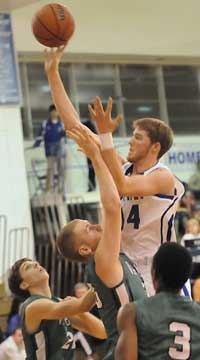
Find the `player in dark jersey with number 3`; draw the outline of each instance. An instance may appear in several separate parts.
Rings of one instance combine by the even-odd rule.
[[[124,306],[119,312],[118,317],[118,326],[120,335],[116,349],[116,360],[200,360],[200,303],[191,301],[189,297],[185,297],[179,294],[183,285],[190,276],[192,269],[192,259],[190,253],[183,247],[175,243],[164,243],[159,249],[153,258],[152,271],[152,277],[156,295]]]
[[[103,321],[108,337],[108,345],[109,349],[106,355],[105,359],[114,359],[114,350],[118,336],[116,321],[117,313],[120,306],[131,301],[146,297],[141,279],[130,260],[124,254],[120,254],[121,226],[121,208],[119,194],[112,178],[102,158],[100,150],[98,146],[94,140],[83,127],[78,126],[72,131],[67,131],[68,135],[78,143],[79,147],[83,150],[87,157],[91,159],[99,184],[103,213],[103,218],[102,225],[93,225],[84,220],[75,220],[65,226],[61,231],[57,242],[59,250],[66,258],[77,261],[88,262],[88,266],[89,280],[96,290],[98,297],[98,305],[101,318]]]

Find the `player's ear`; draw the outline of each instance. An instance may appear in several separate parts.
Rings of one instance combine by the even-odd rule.
[[[28,283],[23,280],[19,286],[21,290],[27,290],[29,285],[28,284]]]
[[[78,250],[79,254],[84,257],[86,257],[90,255],[91,255],[92,251],[91,248],[86,245],[81,245]]]
[[[161,148],[161,144],[158,142],[157,142],[152,145],[152,149],[153,153],[159,154]]]

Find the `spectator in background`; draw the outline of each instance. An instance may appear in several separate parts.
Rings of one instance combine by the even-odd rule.
[[[44,139],[45,155],[47,159],[47,164],[46,187],[46,191],[50,191],[53,187],[54,179],[54,169],[56,165],[57,170],[58,184],[58,191],[61,192],[62,188],[61,183],[62,179],[64,181],[65,168],[65,164],[62,164],[62,158],[64,158],[64,152],[62,144],[62,138],[66,136],[65,131],[63,124],[59,118],[58,113],[54,104],[50,104],[48,111],[49,113],[49,118],[43,122],[38,136],[35,141],[33,147],[38,147]]]
[[[198,160],[196,164],[196,171],[190,178],[188,183],[189,187],[193,193],[196,200],[200,201],[200,160]]]
[[[26,358],[25,350],[24,345],[23,339],[22,332],[21,328],[17,327],[13,332],[11,336],[10,336],[0,344],[0,360],[25,360]]]
[[[96,186],[95,172],[91,161],[88,157],[87,159],[88,171],[88,192],[93,191],[95,190]],[[82,119],[82,123],[90,129],[93,133],[97,133],[94,123],[89,119]]]
[[[194,213],[194,218],[198,220],[200,224],[200,204],[196,204],[194,210],[193,215]]]
[[[87,292],[88,288],[86,284],[84,283],[80,283],[82,282],[75,284],[74,289],[74,291],[75,297],[80,298]]]
[[[200,228],[198,220],[194,218],[190,219],[189,219],[186,224],[186,232],[182,238],[181,241],[181,245],[185,246],[185,240],[191,240],[196,238],[200,238]]]
[[[92,350],[92,359],[99,360],[103,359],[107,351],[106,346],[108,346],[106,341],[90,336],[86,334],[83,334],[88,342]],[[84,296],[84,295],[88,289],[87,285],[84,283],[76,283],[74,287],[74,293],[77,298]],[[94,306],[91,310],[90,312],[95,316],[99,318],[100,318],[97,306]]]
[[[93,359],[92,355],[93,351],[92,349],[91,342],[92,337],[86,334],[79,331],[74,334],[74,340],[76,344],[76,347],[74,359],[77,360],[88,359],[86,360]],[[74,293],[75,297],[79,298],[83,297],[88,290],[88,288],[86,284],[84,283],[76,283],[74,287]]]
[[[193,193],[190,190],[187,183],[186,182],[182,182],[184,186],[185,190],[185,192],[181,199],[180,198],[179,204],[176,215],[176,226],[177,232],[181,238],[185,233],[186,229],[186,224],[188,219],[193,216],[194,207],[195,205],[195,201]]]
[[[7,328],[7,332],[6,330],[7,336],[11,335],[16,328],[20,327],[21,321],[21,317],[19,313],[20,307],[20,306],[22,302],[19,298],[15,297],[14,296],[12,303],[10,312],[8,316],[7,323],[8,323]]]
[[[186,232],[184,236],[182,237],[181,241],[181,245],[184,246],[190,250],[190,242],[188,245],[188,241],[199,238],[200,240],[200,229],[199,222],[197,219],[193,218],[191,219],[189,219],[186,224]],[[200,269],[199,262],[200,264],[200,255],[193,252],[193,257],[192,255],[193,263],[193,268],[192,277],[193,279],[197,277],[199,273]],[[192,247],[193,249],[193,243],[191,243]],[[186,240],[187,242],[187,243],[185,242]]]

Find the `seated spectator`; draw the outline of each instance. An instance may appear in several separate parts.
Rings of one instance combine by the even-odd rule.
[[[182,238],[181,241],[181,245],[186,247],[188,250],[192,251],[193,267],[192,275],[192,279],[195,279],[199,273],[200,267],[200,256],[198,252],[196,250],[196,245],[191,242],[190,244],[190,242],[191,240],[199,238],[200,240],[200,229],[199,222],[197,219],[193,218],[191,219],[189,219],[186,224],[186,232]],[[189,244],[188,242],[189,239]],[[187,240],[187,244],[186,242]]]
[[[196,164],[196,170],[194,174],[189,178],[189,182],[188,183],[190,188],[193,193],[196,200],[200,200],[200,160],[198,160]]]
[[[181,241],[181,245],[185,246],[185,240],[189,240],[197,238],[200,238],[200,228],[198,220],[194,218],[190,219],[189,219],[186,224],[186,232],[182,238]]]
[[[10,312],[8,316],[7,323],[8,323],[7,327],[7,331],[6,332],[7,336],[10,336],[17,327],[20,327],[21,321],[21,317],[19,313],[20,306],[22,302],[21,301],[19,298],[15,297],[14,296],[12,303]]]
[[[176,215],[176,222],[177,232],[181,238],[184,234],[186,229],[186,226],[187,220],[193,216],[194,207],[195,205],[195,201],[193,193],[190,190],[187,183],[185,182],[183,182],[183,184],[185,188],[185,192],[180,201],[179,204]]]
[[[19,327],[14,330],[12,335],[10,336],[0,344],[0,360],[25,360],[26,358],[25,350],[24,345],[22,333],[21,327],[20,329]]]
[[[194,209],[194,218],[198,220],[200,224],[200,204],[196,204],[195,208]]]

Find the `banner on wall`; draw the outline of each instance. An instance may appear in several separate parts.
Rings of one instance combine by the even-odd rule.
[[[200,160],[200,141],[194,140],[196,141],[184,143],[175,143],[174,145],[166,155],[165,158],[165,164],[171,169],[173,173],[181,179],[181,180],[188,181],[189,177],[195,172],[196,168],[196,162]]]
[[[20,89],[18,73],[18,67],[15,55],[11,22],[10,14],[0,13],[0,105],[19,105],[21,100],[20,93]]]

